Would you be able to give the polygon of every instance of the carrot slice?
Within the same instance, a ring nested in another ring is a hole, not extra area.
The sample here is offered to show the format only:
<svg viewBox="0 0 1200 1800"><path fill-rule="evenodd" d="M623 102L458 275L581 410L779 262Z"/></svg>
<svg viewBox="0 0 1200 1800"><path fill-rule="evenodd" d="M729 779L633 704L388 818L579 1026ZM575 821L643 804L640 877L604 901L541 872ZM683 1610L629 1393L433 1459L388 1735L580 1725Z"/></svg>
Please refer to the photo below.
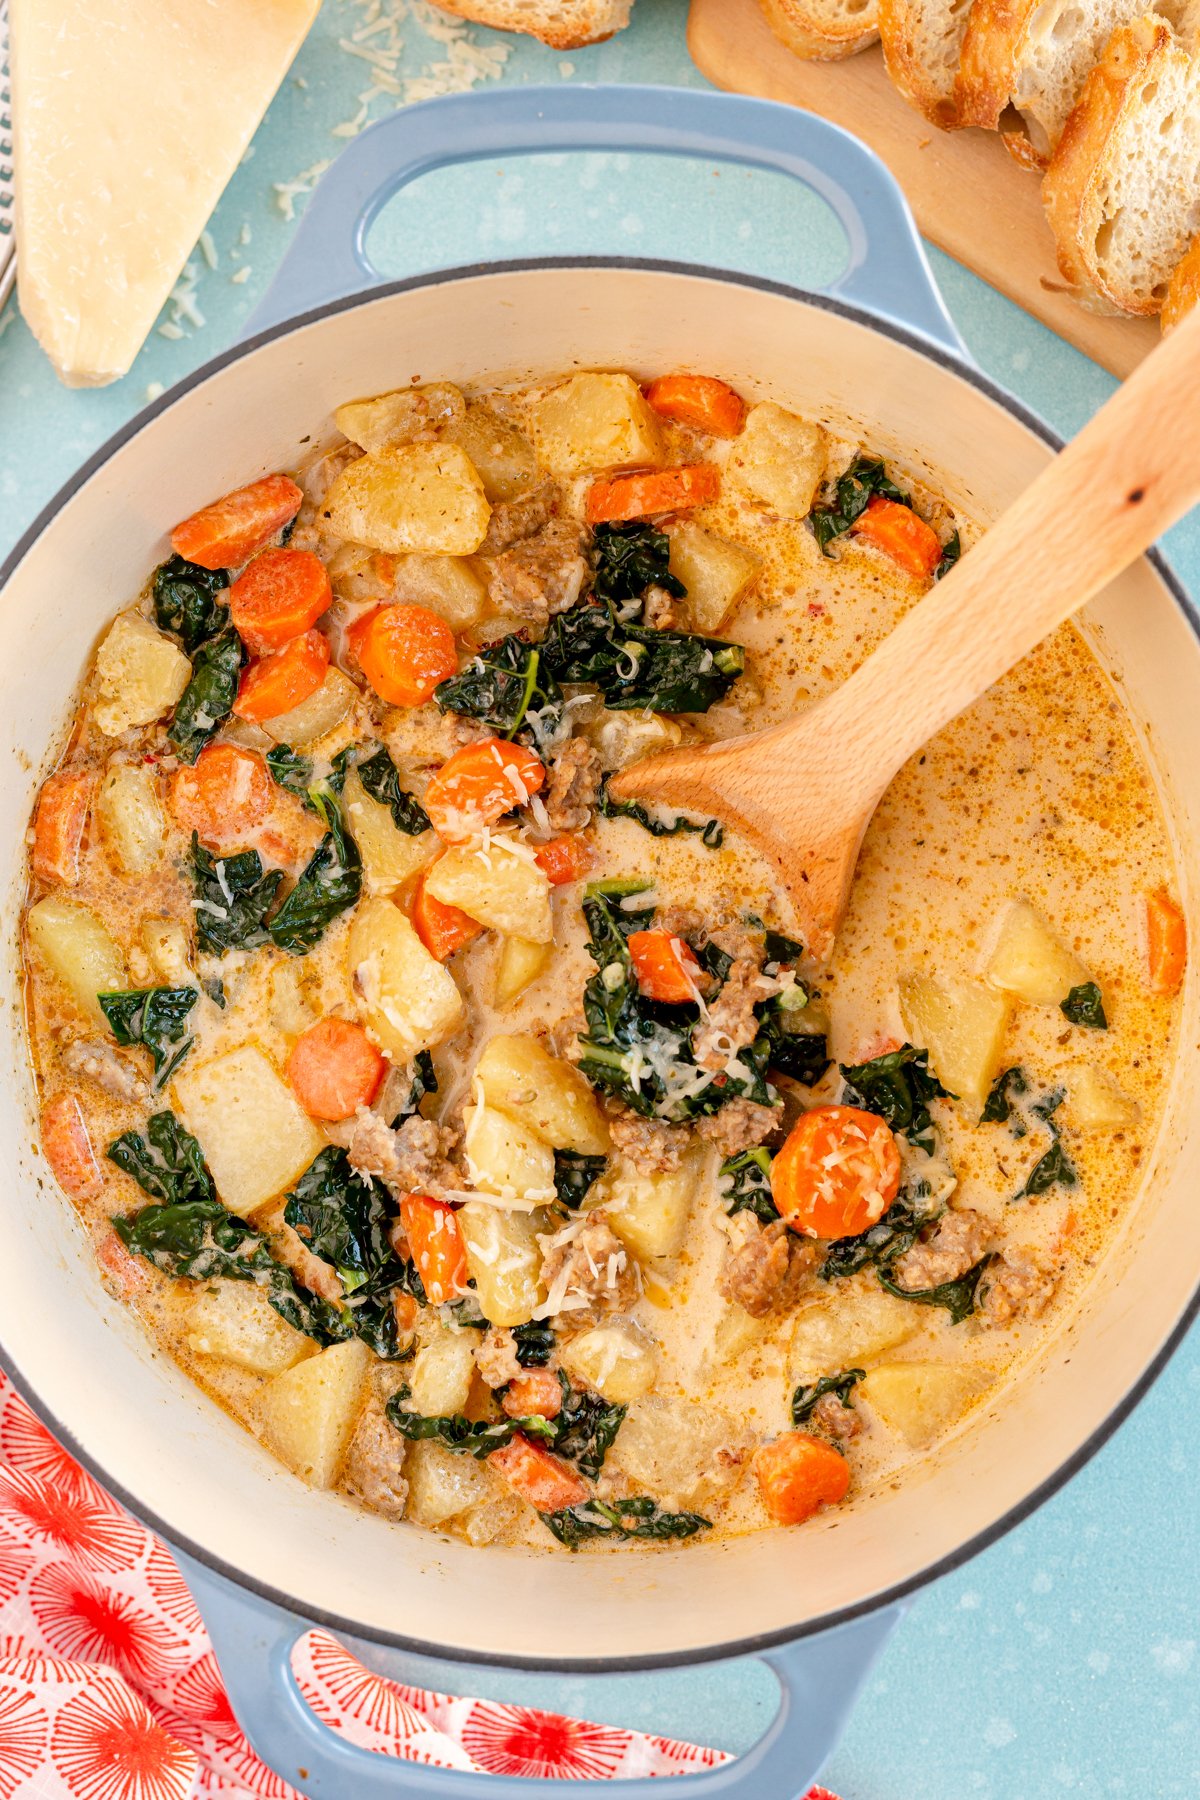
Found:
<svg viewBox="0 0 1200 1800"><path fill-rule="evenodd" d="M327 1016L303 1032L291 1049L285 1065L285 1077L308 1115L329 1122L350 1118L360 1106L369 1106L385 1074L385 1060L360 1025L337 1016Z"/></svg>
<svg viewBox="0 0 1200 1800"><path fill-rule="evenodd" d="M594 859L592 843L582 833L573 833L550 840L536 849L534 860L553 886L562 885L581 879L591 868Z"/></svg>
<svg viewBox="0 0 1200 1800"><path fill-rule="evenodd" d="M661 930L644 930L631 933L627 942L640 992L651 1000L667 1003L681 1003L696 1000L698 984L703 980L703 970L689 947L681 938Z"/></svg>
<svg viewBox="0 0 1200 1800"><path fill-rule="evenodd" d="M588 1497L589 1488L582 1478L558 1459L518 1432L508 1443L490 1454L486 1459L504 1478L519 1496L525 1499L539 1512L553 1512L577 1505Z"/></svg>
<svg viewBox="0 0 1200 1800"><path fill-rule="evenodd" d="M310 630L292 640L281 649L251 664L244 672L232 710L238 716L250 722L258 723L289 711L310 697L323 683L330 659L329 643L318 630Z"/></svg>
<svg viewBox="0 0 1200 1800"><path fill-rule="evenodd" d="M464 843L495 823L506 813L525 803L544 786L546 771L540 760L524 747L493 736L467 745L456 752L430 780L422 803L435 831L448 844Z"/></svg>
<svg viewBox="0 0 1200 1800"><path fill-rule="evenodd" d="M586 496L585 513L587 522L592 525L690 509L716 500L720 487L720 475L715 465L703 463L669 469L604 478L593 483Z"/></svg>
<svg viewBox="0 0 1200 1800"><path fill-rule="evenodd" d="M502 1409L510 1418L524 1418L536 1415L549 1419L557 1416L562 1411L562 1385L557 1375L549 1369L541 1368L526 1371L510 1382L501 1400Z"/></svg>
<svg viewBox="0 0 1200 1800"><path fill-rule="evenodd" d="M413 894L411 913L412 924L425 948L440 962L445 962L452 955L482 935L484 927L458 907L442 902L427 892L424 872L418 878Z"/></svg>
<svg viewBox="0 0 1200 1800"><path fill-rule="evenodd" d="M79 1100L73 1092L63 1092L48 1102L41 1109L41 1138L42 1150L59 1184L71 1199L82 1200L94 1198L103 1189L103 1177L95 1154Z"/></svg>
<svg viewBox="0 0 1200 1800"><path fill-rule="evenodd" d="M180 556L209 570L237 567L266 546L275 535L296 516L304 496L296 484L281 474L272 474L228 494L177 524L170 533L171 546Z"/></svg>
<svg viewBox="0 0 1200 1800"><path fill-rule="evenodd" d="M442 1304L466 1292L469 1274L464 1240L453 1206L424 1195L406 1194L400 1200L400 1216L411 1254L429 1302L434 1305Z"/></svg>
<svg viewBox="0 0 1200 1800"><path fill-rule="evenodd" d="M275 547L264 550L251 561L229 590L229 608L233 623L252 652L260 653L277 649L312 627L332 603L332 589L325 565L312 552Z"/></svg>
<svg viewBox="0 0 1200 1800"><path fill-rule="evenodd" d="M458 665L454 635L449 625L436 612L417 604L382 605L355 623L349 633L349 642L368 685L384 700L393 705L418 706L429 700L438 684L456 673Z"/></svg>
<svg viewBox="0 0 1200 1800"><path fill-rule="evenodd" d="M31 859L34 875L44 881L73 885L79 881L82 850L96 781L92 774L60 772L48 778L40 791L34 817L34 839Z"/></svg>
<svg viewBox="0 0 1200 1800"><path fill-rule="evenodd" d="M203 842L219 844L244 835L263 819L272 803L272 781L261 755L228 742L205 745L193 766L182 766L171 776L168 786L168 805L176 821L185 831L196 831Z"/></svg>
<svg viewBox="0 0 1200 1800"><path fill-rule="evenodd" d="M1145 896L1148 952L1148 987L1152 993L1170 997L1179 991L1187 961L1187 927L1182 910L1164 888Z"/></svg>
<svg viewBox="0 0 1200 1800"><path fill-rule="evenodd" d="M909 574L928 579L932 575L942 557L942 546L934 530L909 507L877 495L870 500L866 508L850 528L854 534L885 552Z"/></svg>
<svg viewBox="0 0 1200 1800"><path fill-rule="evenodd" d="M739 434L745 421L746 406L739 395L726 383L714 377L678 374L662 377L652 382L645 391L648 403L660 414L719 437L733 437Z"/></svg>
<svg viewBox="0 0 1200 1800"><path fill-rule="evenodd" d="M753 1468L767 1512L775 1523L790 1526L804 1522L824 1505L840 1502L845 1496L850 1484L850 1470L846 1459L827 1442L805 1433L791 1432L760 1448L753 1459Z"/></svg>
<svg viewBox="0 0 1200 1800"><path fill-rule="evenodd" d="M832 1105L815 1108L801 1116L771 1166L772 1193L779 1212L793 1229L811 1237L834 1239L857 1235L876 1223L898 1193L901 1171L899 1152L892 1131L877 1115L849 1106Z"/></svg>

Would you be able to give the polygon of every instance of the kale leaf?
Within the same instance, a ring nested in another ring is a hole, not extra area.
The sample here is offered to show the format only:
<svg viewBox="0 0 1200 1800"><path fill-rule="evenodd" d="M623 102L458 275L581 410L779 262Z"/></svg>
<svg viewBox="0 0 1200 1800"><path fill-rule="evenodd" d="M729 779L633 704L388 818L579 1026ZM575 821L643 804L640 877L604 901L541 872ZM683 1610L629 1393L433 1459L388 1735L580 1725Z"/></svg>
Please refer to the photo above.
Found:
<svg viewBox="0 0 1200 1800"><path fill-rule="evenodd" d="M168 1109L148 1117L145 1138L132 1129L123 1133L107 1147L107 1156L154 1198L169 1207L184 1206L192 1203L216 1201L215 1189L198 1142Z"/></svg>
<svg viewBox="0 0 1200 1800"><path fill-rule="evenodd" d="M398 1113L390 1122L392 1129L417 1112L424 1096L438 1092L438 1082L431 1054L428 1050L420 1050L415 1055L410 1066L412 1071L408 1093Z"/></svg>
<svg viewBox="0 0 1200 1800"><path fill-rule="evenodd" d="M1013 1123L1014 1135L1025 1136L1025 1128L1018 1116L1014 1119L1013 1095L1025 1095L1029 1085L1023 1069L1018 1065L1005 1070L996 1078L990 1089L979 1122Z"/></svg>
<svg viewBox="0 0 1200 1800"><path fill-rule="evenodd" d="M943 1307L949 1312L951 1324L960 1323L973 1312L980 1278L993 1258L989 1252L962 1276L927 1289L913 1290L897 1285L883 1267L877 1271L879 1283L889 1293L902 1300L925 1305Z"/></svg>
<svg viewBox="0 0 1200 1800"><path fill-rule="evenodd" d="M559 1377L563 1392L563 1408L552 1422L554 1430L550 1440L557 1453L575 1462L582 1474L589 1479L596 1480L628 1410L625 1405L607 1405L599 1395L588 1392L574 1393L561 1370Z"/></svg>
<svg viewBox="0 0 1200 1800"><path fill-rule="evenodd" d="M554 1182L559 1202L570 1210L575 1210L582 1202L595 1182L604 1172L607 1162L605 1155L595 1155L563 1150L554 1150Z"/></svg>
<svg viewBox="0 0 1200 1800"><path fill-rule="evenodd" d="M699 713L721 700L745 669L745 648L726 640L620 622L612 605L588 598L554 618L541 644L541 667L561 683L580 683L597 687L609 709Z"/></svg>
<svg viewBox="0 0 1200 1800"><path fill-rule="evenodd" d="M316 1254L335 1267L347 1296L365 1287L389 1290L401 1280L402 1270L391 1244L390 1229L396 1214L394 1204L382 1183L355 1170L345 1150L331 1145L319 1153L287 1196L284 1219Z"/></svg>
<svg viewBox="0 0 1200 1800"><path fill-rule="evenodd" d="M1079 1178L1078 1173L1066 1150L1060 1137L1056 1135L1052 1145L1032 1168L1023 1186L1012 1198L1012 1202L1041 1195L1056 1185L1071 1187L1078 1185Z"/></svg>
<svg viewBox="0 0 1200 1800"><path fill-rule="evenodd" d="M838 1374L826 1375L812 1385L798 1385L794 1391L791 1403L791 1413L793 1425L799 1428L809 1421L819 1401L827 1394L835 1394L844 1407L853 1408L852 1391L855 1385L865 1377L865 1370L857 1367Z"/></svg>
<svg viewBox="0 0 1200 1800"><path fill-rule="evenodd" d="M592 589L600 599L617 603L641 597L650 586L662 588L674 598L683 598L687 591L684 584L669 571L670 540L667 534L648 522L636 520L622 523L600 524L594 530L594 545L598 560Z"/></svg>
<svg viewBox="0 0 1200 1800"><path fill-rule="evenodd" d="M800 960L804 953L804 946L800 941L775 930L764 926L764 948L767 963L791 968Z"/></svg>
<svg viewBox="0 0 1200 1800"><path fill-rule="evenodd" d="M841 1072L847 1083L847 1101L883 1118L895 1132L901 1133L913 1144L931 1153L934 1146L934 1131L928 1103L934 1097L952 1097L928 1068L928 1053L906 1043L898 1050L884 1054L860 1065L841 1065Z"/></svg>
<svg viewBox="0 0 1200 1800"><path fill-rule="evenodd" d="M751 1212L765 1225L776 1221L780 1216L773 1199L770 1177L771 1152L762 1146L733 1155L721 1164L719 1175L727 1184L721 1190L729 1217L745 1210Z"/></svg>
<svg viewBox="0 0 1200 1800"><path fill-rule="evenodd" d="M432 1440L455 1452L465 1453L481 1460L512 1439L516 1434L543 1439L552 1438L555 1422L539 1416L495 1421L470 1421L463 1415L431 1416L408 1411L403 1403L411 1397L407 1386L398 1389L386 1403L386 1413L390 1423L404 1436L413 1441Z"/></svg>
<svg viewBox="0 0 1200 1800"><path fill-rule="evenodd" d="M337 915L358 902L362 887L362 864L356 843L345 829L337 803L313 789L310 795L328 829L293 888L275 914L268 929L272 942L292 954L301 955L311 950Z"/></svg>
<svg viewBox="0 0 1200 1800"><path fill-rule="evenodd" d="M711 1521L694 1512L661 1512L652 1497L636 1496L610 1503L594 1498L572 1508L541 1514L543 1522L558 1541L573 1550L585 1541L601 1539L616 1543L632 1539L651 1540L686 1539L711 1526Z"/></svg>
<svg viewBox="0 0 1200 1800"><path fill-rule="evenodd" d="M602 816L609 818L630 818L658 839L686 834L699 834L704 845L709 848L720 848L724 840L724 828L719 820L692 821L679 814L669 823L650 814L646 807L633 800L620 801L613 798L608 789L609 776L605 775L601 783L597 809Z"/></svg>
<svg viewBox="0 0 1200 1800"><path fill-rule="evenodd" d="M959 560L962 552L960 533L956 528L943 547L941 557L934 570L933 579L939 582Z"/></svg>
<svg viewBox="0 0 1200 1800"><path fill-rule="evenodd" d="M142 1044L152 1053L155 1090L160 1090L185 1058L195 1041L187 1030L187 1017L198 998L197 988L187 987L116 991L97 994L97 998L119 1046Z"/></svg>
<svg viewBox="0 0 1200 1800"><path fill-rule="evenodd" d="M258 851L248 850L228 858L216 859L200 845L197 833L193 833L191 848L197 939L200 949L218 955L230 950L251 950L270 940L266 920L284 875L280 869L264 874Z"/></svg>
<svg viewBox="0 0 1200 1800"><path fill-rule="evenodd" d="M852 1276L864 1268L873 1266L878 1270L887 1269L914 1245L922 1229L936 1215L917 1211L912 1196L901 1194L877 1222L863 1233L834 1241L829 1246L819 1272L822 1279L827 1280Z"/></svg>
<svg viewBox="0 0 1200 1800"><path fill-rule="evenodd" d="M276 784L307 802L308 791L313 781L313 759L285 744L278 744L266 753L265 760L268 770Z"/></svg>
<svg viewBox="0 0 1200 1800"><path fill-rule="evenodd" d="M1094 982L1088 982L1072 987L1067 997L1061 1004L1061 1011L1072 1024L1093 1029L1106 1030L1108 1026L1100 987Z"/></svg>
<svg viewBox="0 0 1200 1800"><path fill-rule="evenodd" d="M544 736L561 720L562 696L558 683L544 667L540 649L516 633L484 646L473 660L456 675L438 684L433 696L440 709L477 719L505 737L513 738L532 712L538 714L535 736Z"/></svg>
<svg viewBox="0 0 1200 1800"><path fill-rule="evenodd" d="M397 768L385 746L380 743L370 756L357 762L357 772L364 789L370 797L387 807L398 830L409 836L417 836L430 827L428 816L416 800L401 787Z"/></svg>
<svg viewBox="0 0 1200 1800"><path fill-rule="evenodd" d="M545 1322L532 1321L512 1328L517 1360L522 1368L543 1367L548 1363L556 1345L556 1338L553 1329Z"/></svg>
<svg viewBox="0 0 1200 1800"><path fill-rule="evenodd" d="M192 658L192 675L176 707L167 735L170 744L184 762L191 764L228 715L237 695L240 673L245 657L244 647L235 627L227 624L216 634L198 646Z"/></svg>
<svg viewBox="0 0 1200 1800"><path fill-rule="evenodd" d="M807 519L822 553L827 556L832 555L828 546L837 537L849 531L873 498L878 496L911 507L911 496L904 493L888 478L884 461L858 455L835 483L835 498L832 504L813 507Z"/></svg>
<svg viewBox="0 0 1200 1800"><path fill-rule="evenodd" d="M229 572L223 569L209 570L192 563L177 555L173 555L155 570L152 585L155 622L161 629L176 634L189 656L205 641L218 633L224 610L217 598L229 585Z"/></svg>

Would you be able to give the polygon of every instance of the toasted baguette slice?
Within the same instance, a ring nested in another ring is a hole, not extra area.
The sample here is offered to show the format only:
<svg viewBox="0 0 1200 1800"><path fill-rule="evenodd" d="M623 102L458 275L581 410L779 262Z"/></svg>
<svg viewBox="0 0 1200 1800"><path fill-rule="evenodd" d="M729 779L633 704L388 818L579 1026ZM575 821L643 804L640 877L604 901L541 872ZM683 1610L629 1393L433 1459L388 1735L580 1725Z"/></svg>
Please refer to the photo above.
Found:
<svg viewBox="0 0 1200 1800"><path fill-rule="evenodd" d="M1200 70L1163 17L1149 14L1114 33L1102 60L1090 74L1064 128L1043 183L1044 204L1056 239L1059 268L1081 297L1102 307L1146 316L1160 312L1172 273L1200 227Z"/></svg>
<svg viewBox="0 0 1200 1800"><path fill-rule="evenodd" d="M1165 334L1181 321L1193 308L1200 299L1200 237L1196 237L1172 274L1160 316L1161 329Z"/></svg>
<svg viewBox="0 0 1200 1800"><path fill-rule="evenodd" d="M1022 166L1045 169L1090 71L1100 59L1115 30L1129 24L1149 11L1146 0L974 0L964 38L956 94L960 124L1002 130L1007 148ZM1192 0L1158 0L1152 7L1170 20L1190 50L1196 37Z"/></svg>
<svg viewBox="0 0 1200 1800"><path fill-rule="evenodd" d="M877 0L759 0L759 4L772 30L782 43L796 55L807 60L838 60L851 56L868 47L878 39Z"/></svg>
<svg viewBox="0 0 1200 1800"><path fill-rule="evenodd" d="M958 66L971 0L878 0L880 34L888 73L899 92L937 126L950 130L958 125L956 95Z"/></svg>
<svg viewBox="0 0 1200 1800"><path fill-rule="evenodd" d="M532 35L548 46L561 50L577 49L609 38L628 24L634 0L433 0L441 10L482 25Z"/></svg>

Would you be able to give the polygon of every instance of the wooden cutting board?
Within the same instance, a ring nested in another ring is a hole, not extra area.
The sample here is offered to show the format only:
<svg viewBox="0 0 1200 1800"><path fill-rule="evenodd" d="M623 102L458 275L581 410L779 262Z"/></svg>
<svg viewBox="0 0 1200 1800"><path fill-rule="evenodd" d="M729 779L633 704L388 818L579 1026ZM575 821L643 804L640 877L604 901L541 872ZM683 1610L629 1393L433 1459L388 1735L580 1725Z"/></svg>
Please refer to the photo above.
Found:
<svg viewBox="0 0 1200 1800"><path fill-rule="evenodd" d="M801 61L774 37L755 0L691 0L688 34L689 52L704 75L718 87L800 106L833 121L865 141L889 167L904 190L923 235L1115 375L1125 377L1159 340L1158 320L1106 317L1088 312L1064 292L1041 203L1039 179L1015 165L996 134L974 131L939 132L901 98L888 81L878 46L842 62L822 63Z"/></svg>

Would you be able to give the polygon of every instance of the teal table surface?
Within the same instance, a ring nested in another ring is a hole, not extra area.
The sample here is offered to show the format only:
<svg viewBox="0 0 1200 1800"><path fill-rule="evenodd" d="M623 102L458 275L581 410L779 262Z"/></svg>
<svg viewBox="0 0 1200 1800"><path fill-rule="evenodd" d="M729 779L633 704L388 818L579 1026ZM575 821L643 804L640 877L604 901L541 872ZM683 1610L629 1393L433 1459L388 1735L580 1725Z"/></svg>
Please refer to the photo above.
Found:
<svg viewBox="0 0 1200 1800"><path fill-rule="evenodd" d="M921 1594L888 1649L824 1778L848 1800L1050 1800L1050 1796L1196 1796L1200 1791L1200 1573L1195 1496L1200 1486L1200 1341L1195 1332L1135 1414L1067 1490L967 1567ZM310 185L356 123L449 84L620 81L705 86L685 52L685 0L638 0L633 26L608 44L568 55L445 19L414 0L330 0L225 196L181 286L128 377L108 390L70 392L60 387L11 304L0 326L0 556L86 456L150 399L235 338L278 262ZM838 233L822 206L778 177L653 158L598 155L545 157L444 171L417 183L381 216L371 248L383 269L398 275L475 260L574 252L669 255L804 283L838 268ZM774 1684L756 1665L735 1662L671 1676L647 1675L597 1682L437 1668L426 1673L439 1687L507 1695L743 1749L768 1721ZM935 274L971 352L985 369L1064 433L1074 432L1111 390L1111 378L957 265L934 253ZM1173 533L1167 547L1185 582L1200 590L1200 531L1193 516Z"/></svg>

